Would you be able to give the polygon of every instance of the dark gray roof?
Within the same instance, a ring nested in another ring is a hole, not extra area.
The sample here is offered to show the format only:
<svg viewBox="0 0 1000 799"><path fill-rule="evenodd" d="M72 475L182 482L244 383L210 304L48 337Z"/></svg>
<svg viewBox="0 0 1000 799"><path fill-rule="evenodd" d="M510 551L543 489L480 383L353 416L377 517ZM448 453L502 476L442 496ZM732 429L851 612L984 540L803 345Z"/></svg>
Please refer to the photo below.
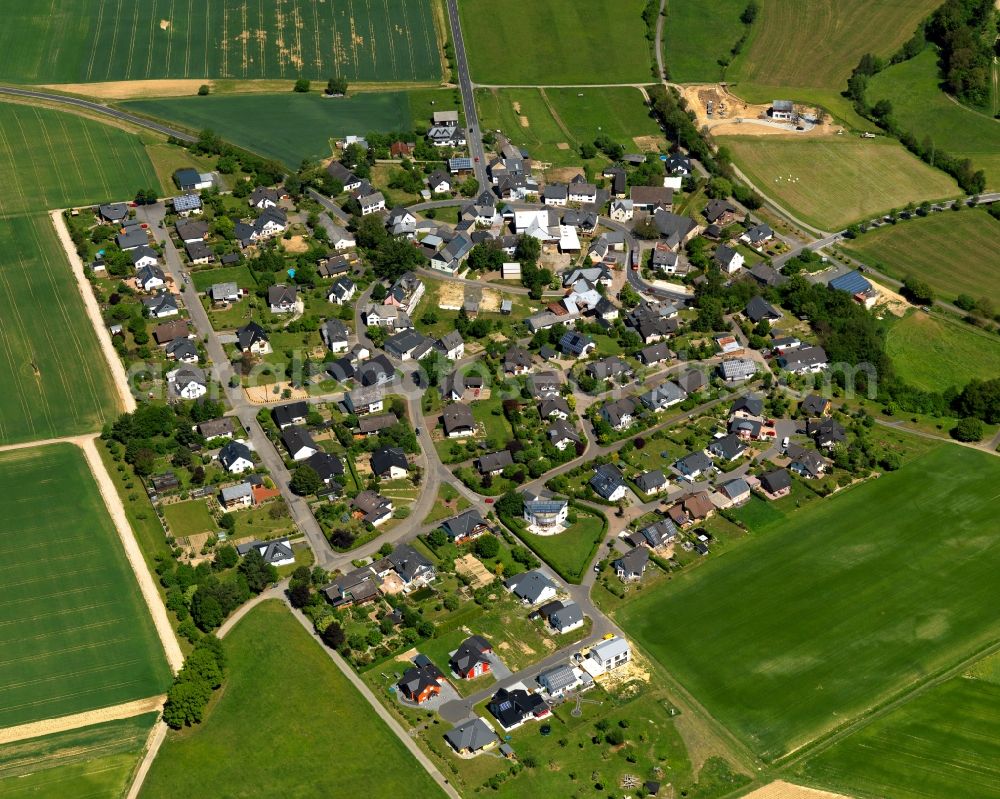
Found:
<svg viewBox="0 0 1000 799"><path fill-rule="evenodd" d="M752 321L756 323L764 319L771 320L776 320L782 318L783 314L762 297L758 295L752 298L747 304L744 310L744 314Z"/></svg>
<svg viewBox="0 0 1000 799"><path fill-rule="evenodd" d="M481 718L477 717L457 726L445 734L445 738L453 748L459 751L469 750L478 751L494 743L499 740L497 735L491 726Z"/></svg>
<svg viewBox="0 0 1000 799"><path fill-rule="evenodd" d="M550 624L557 629L563 629L579 622L583 621L583 614L579 605L573 601L563 604L562 608L551 613L549 617Z"/></svg>
<svg viewBox="0 0 1000 799"><path fill-rule="evenodd" d="M276 424L283 427L296 423L297 420L304 420L309 411L308 403L304 401L297 401L277 406L272 409L272 416Z"/></svg>
<svg viewBox="0 0 1000 799"><path fill-rule="evenodd" d="M371 467L374 474L381 476L389 472L392 467L397 467L405 470L409 469L408 461L405 453L402 448L394 447L379 449L371 454Z"/></svg>
<svg viewBox="0 0 1000 799"><path fill-rule="evenodd" d="M489 473L513 465L513 461L511 453L507 449L482 455L478 460L478 467L481 473Z"/></svg>
<svg viewBox="0 0 1000 799"><path fill-rule="evenodd" d="M258 341L268 341L268 335L261 326L255 322L251 321L236 331L237 343L241 350L246 350Z"/></svg>
<svg viewBox="0 0 1000 799"><path fill-rule="evenodd" d="M452 541L461 538L471 535L474 530L485 523L481 515L477 509L472 508L464 512L441 523L441 527Z"/></svg>
<svg viewBox="0 0 1000 799"><path fill-rule="evenodd" d="M589 484L595 491L595 492L607 500L619 487L624 486L624 480L621 472L618 467L612 464L604 464L597 467L594 474L590 479Z"/></svg>
<svg viewBox="0 0 1000 799"><path fill-rule="evenodd" d="M763 474L760 478L761 486L769 493L776 493L791 486L791 480L787 470L782 468Z"/></svg>
<svg viewBox="0 0 1000 799"><path fill-rule="evenodd" d="M516 596L532 604L536 603L547 589L556 589L555 584L539 571L535 570L507 578L506 585Z"/></svg>
<svg viewBox="0 0 1000 799"><path fill-rule="evenodd" d="M639 546L632 549L614 561L615 568L622 571L625 576L642 576L649 559L649 549L643 546Z"/></svg>
<svg viewBox="0 0 1000 799"><path fill-rule="evenodd" d="M660 488L668 482L662 470L650 470L638 476L635 481L637 486L645 493L650 493L650 491Z"/></svg>
<svg viewBox="0 0 1000 799"><path fill-rule="evenodd" d="M252 454L249 448L245 444L235 441L231 441L224 446L219 452L218 458L221 464L227 469L240 458L247 460L252 462Z"/></svg>

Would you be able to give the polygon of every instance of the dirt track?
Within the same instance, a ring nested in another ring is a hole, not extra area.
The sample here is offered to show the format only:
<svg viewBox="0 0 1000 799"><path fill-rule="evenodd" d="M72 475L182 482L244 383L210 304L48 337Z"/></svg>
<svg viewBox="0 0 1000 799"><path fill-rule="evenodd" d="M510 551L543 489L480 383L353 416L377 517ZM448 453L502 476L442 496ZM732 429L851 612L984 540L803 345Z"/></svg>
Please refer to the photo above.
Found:
<svg viewBox="0 0 1000 799"><path fill-rule="evenodd" d="M159 711L163 706L166 696L160 695L149 698L67 716L0 729L0 745L88 726L100 723L129 718L149 712Z"/></svg>
<svg viewBox="0 0 1000 799"><path fill-rule="evenodd" d="M745 795L742 799L850 799L844 795L795 785L779 780Z"/></svg>

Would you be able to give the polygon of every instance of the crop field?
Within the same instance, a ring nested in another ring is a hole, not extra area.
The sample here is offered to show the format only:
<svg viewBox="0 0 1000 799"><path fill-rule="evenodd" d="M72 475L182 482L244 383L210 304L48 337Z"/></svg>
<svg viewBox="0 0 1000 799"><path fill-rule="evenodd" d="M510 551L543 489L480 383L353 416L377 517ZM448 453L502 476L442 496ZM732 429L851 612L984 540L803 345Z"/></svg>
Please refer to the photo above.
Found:
<svg viewBox="0 0 1000 799"><path fill-rule="evenodd" d="M89 710L156 695L166 689L170 676L163 651L115 530L82 454L73 444L58 444L0 454L0 479L5 487L0 526L6 554L0 586L0 606L4 611L0 632L0 647L6 653L0 664L0 728Z"/></svg>
<svg viewBox="0 0 1000 799"><path fill-rule="evenodd" d="M915 58L888 68L871 79L867 94L870 103L887 98L892 104L893 116L903 129L910 131L922 142L927 136L935 145L953 156L971 159L976 169L984 169L987 179L987 188L994 190L1000 188L1000 124L987 115L970 109L950 99L940 88L936 53L933 48L929 48Z"/></svg>
<svg viewBox="0 0 1000 799"><path fill-rule="evenodd" d="M942 443L900 469L799 511L785 524L756 535L731 551L643 594L618 613L618 621L718 719L767 760L774 760L854 717L893 694L914 685L1000 637L1000 626L987 598L995 591L1000 545L995 533L995 497L1000 461L988 454ZM692 613L691 608L711 608L711 614Z"/></svg>
<svg viewBox="0 0 1000 799"><path fill-rule="evenodd" d="M867 140L846 136L804 140L781 136L759 137L719 136L720 144L729 148L737 165L765 194L773 198L805 222L825 230L836 230L856 221L867 219L893 208L903 208L907 203L952 197L961 193L950 177L920 161L896 142L885 139Z"/></svg>
<svg viewBox="0 0 1000 799"><path fill-rule="evenodd" d="M578 148L584 142L592 142L602 133L621 144L631 153L647 148L654 149L663 139L657 125L649 116L640 90L628 87L610 88L586 89L567 88L477 90L477 103L484 130L502 129L514 144L529 149L533 158L559 166L579 165L581 161Z"/></svg>
<svg viewBox="0 0 1000 799"><path fill-rule="evenodd" d="M904 704L807 761L798 772L810 781L844 790L857 797L890 796L894 799L924 799L928 797L947 797L951 799L997 799L1000 795L1000 686L994 673L992 679L973 676L955 677Z"/></svg>
<svg viewBox="0 0 1000 799"><path fill-rule="evenodd" d="M981 209L967 210L960 212L941 212L868 231L856 239L844 242L847 251L882 272L901 280L911 274L926 281L940 298L951 301L964 292L976 299L987 297L1000 308L1000 255L996 243L1000 238L1000 222Z"/></svg>
<svg viewBox="0 0 1000 799"><path fill-rule="evenodd" d="M139 188L157 188L158 179L138 137L115 128L67 113L23 105L0 103L0 182L5 188L0 217L111 200L132 199Z"/></svg>
<svg viewBox="0 0 1000 799"><path fill-rule="evenodd" d="M152 766L141 793L143 799L205 795L251 797L302 796L345 796L362 784L371 796L439 797L440 791L332 662L320 644L311 638L281 602L270 600L254 608L224 640L228 661L226 687L199 727L169 735Z"/></svg>
<svg viewBox="0 0 1000 799"><path fill-rule="evenodd" d="M168 78L322 78L338 73L351 81L433 81L441 78L440 54L430 0L390 0L344 3L319 0L155 0L146 4L115 0L66 0L40 14L34 4L3 2L5 24L0 31L0 52L5 52L0 80L28 83L68 83Z"/></svg>
<svg viewBox="0 0 1000 799"><path fill-rule="evenodd" d="M718 62L720 58L729 57L732 46L743 34L745 27L739 19L747 6L746 0L714 0L709 9L700 0L669 0L664 27L664 64L668 67L671 80L678 83L719 82L722 78L722 69ZM758 19L766 12L762 9Z"/></svg>
<svg viewBox="0 0 1000 799"><path fill-rule="evenodd" d="M472 79L478 83L493 85L538 85L628 83L647 81L651 79L652 55L641 16L645 0L622 0L613 4L602 0L547 0L543 2L523 0L459 0L459 11Z"/></svg>
<svg viewBox="0 0 1000 799"><path fill-rule="evenodd" d="M0 747L0 794L9 799L61 799L71 796L75 799L115 799L122 796L141 755L151 728L156 720L156 713L151 713L127 719L99 724L68 732L35 738Z"/></svg>
<svg viewBox="0 0 1000 799"><path fill-rule="evenodd" d="M808 87L843 90L852 70L865 52L888 57L911 37L918 24L940 4L937 0L881 0L877 4L860 0L813 0L806 4L799 0L762 0L760 10L745 47L726 74L727 80L780 88ZM697 39L707 37L715 27L713 15L706 15L691 27L691 37ZM692 0L685 0L685 4L698 5Z"/></svg>
<svg viewBox="0 0 1000 799"><path fill-rule="evenodd" d="M1000 339L996 334L939 316L914 310L904 318L892 321L887 338L887 349L897 373L907 382L926 391L942 391L950 386L960 389L973 379L993 379L1000 376Z"/></svg>
<svg viewBox="0 0 1000 799"><path fill-rule="evenodd" d="M122 104L125 109L177 123L194 131L210 128L231 143L297 168L303 159L329 158L333 153L331 141L349 134L363 135L370 131L405 131L413 128L407 92L374 92L356 93L344 98L324 98L321 93L302 94L287 92L280 94L253 94L155 99L133 101Z"/></svg>
<svg viewBox="0 0 1000 799"><path fill-rule="evenodd" d="M118 413L118 400L107 366L99 349L98 339L84 310L75 282L48 216L0 216L0 396L0 444L98 431L104 422Z"/></svg>

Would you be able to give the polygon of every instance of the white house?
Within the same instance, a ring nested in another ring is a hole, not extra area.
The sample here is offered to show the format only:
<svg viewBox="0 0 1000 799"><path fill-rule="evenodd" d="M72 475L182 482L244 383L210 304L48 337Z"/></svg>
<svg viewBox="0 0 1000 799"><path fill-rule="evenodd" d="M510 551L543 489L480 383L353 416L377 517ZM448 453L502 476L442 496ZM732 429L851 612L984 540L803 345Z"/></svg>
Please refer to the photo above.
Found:
<svg viewBox="0 0 1000 799"><path fill-rule="evenodd" d="M634 209L632 200L628 199L618 199L611 202L610 215L611 219L620 222L630 221L634 215Z"/></svg>
<svg viewBox="0 0 1000 799"><path fill-rule="evenodd" d="M130 254L133 266L137 270L146 267L150 267L157 266L159 262L157 252L147 245L142 245L131 251Z"/></svg>
<svg viewBox="0 0 1000 799"><path fill-rule="evenodd" d="M243 443L239 441L231 441L224 446L219 452L218 459L221 465L231 474L240 474L254 468L250 449Z"/></svg>
<svg viewBox="0 0 1000 799"><path fill-rule="evenodd" d="M518 262L504 262L501 267L501 279L509 279L520 280L521 276L521 264Z"/></svg>
<svg viewBox="0 0 1000 799"><path fill-rule="evenodd" d="M597 189L595 185L580 181L574 181L569 184L568 195L569 202L587 204L596 202L597 198Z"/></svg>
<svg viewBox="0 0 1000 799"><path fill-rule="evenodd" d="M744 263L744 256L740 253L725 245L720 245L716 251L715 256L715 261L721 270L728 274L733 274L743 267Z"/></svg>
<svg viewBox="0 0 1000 799"><path fill-rule="evenodd" d="M351 301L356 294L357 288L353 280L345 277L340 277L332 285L328 294L328 301L341 305Z"/></svg>
<svg viewBox="0 0 1000 799"><path fill-rule="evenodd" d="M557 532L566 526L569 506L568 501L550 498L524 491L523 498L523 517L528 526L529 531L535 533L548 533Z"/></svg>
<svg viewBox="0 0 1000 799"><path fill-rule="evenodd" d="M385 209L385 200L384 195L377 191L370 194L363 195L357 199L361 208L361 213L363 216L379 212Z"/></svg>
<svg viewBox="0 0 1000 799"><path fill-rule="evenodd" d="M165 285L165 275L162 269L158 266L154 264L141 267L138 271L136 277L137 286L142 290L148 292Z"/></svg>
<svg viewBox="0 0 1000 799"><path fill-rule="evenodd" d="M166 374L168 384L176 396L191 400L200 398L207 393L207 380L204 373L200 368L189 365L185 365Z"/></svg>
<svg viewBox="0 0 1000 799"><path fill-rule="evenodd" d="M631 654L628 642L616 636L609 639L603 640L592 647L587 657L582 664L585 669L592 674L602 674L607 671L617 668L629 661Z"/></svg>

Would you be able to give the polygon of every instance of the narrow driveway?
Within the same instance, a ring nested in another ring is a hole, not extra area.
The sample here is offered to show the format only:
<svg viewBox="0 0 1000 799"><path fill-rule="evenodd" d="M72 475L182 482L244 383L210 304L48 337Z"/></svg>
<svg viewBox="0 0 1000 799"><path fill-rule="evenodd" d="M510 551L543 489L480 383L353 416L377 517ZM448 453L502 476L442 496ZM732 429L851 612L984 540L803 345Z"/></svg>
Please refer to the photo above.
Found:
<svg viewBox="0 0 1000 799"><path fill-rule="evenodd" d="M473 170L481 188L485 188L489 183L486 172L485 153L482 142L482 133L475 104L475 99L461 27L457 0L448 0L448 13L456 59L457 74L466 121L468 148L473 161Z"/></svg>

